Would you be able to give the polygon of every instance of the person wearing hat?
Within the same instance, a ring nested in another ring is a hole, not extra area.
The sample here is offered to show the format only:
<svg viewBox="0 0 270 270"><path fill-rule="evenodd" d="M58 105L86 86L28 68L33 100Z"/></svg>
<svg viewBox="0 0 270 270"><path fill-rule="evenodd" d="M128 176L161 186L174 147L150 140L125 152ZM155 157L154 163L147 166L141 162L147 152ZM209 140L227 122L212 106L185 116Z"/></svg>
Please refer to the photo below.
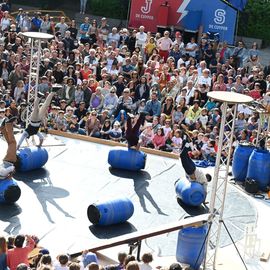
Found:
<svg viewBox="0 0 270 270"><path fill-rule="evenodd" d="M36 135L39 137L39 143L38 147L41 147L44 140L44 139L43 135L39 132L39 129L43 120L45 119L48 109L57 89L53 87L51 92L47 97L42 105L40 107L40 103L41 99L45 96L41 93L38 93L38 94L34 101L33 106L33 110L30 116L29 123L26 129L24 130L20 139L17 146L17 149L19 149L23 141L31 136Z"/></svg>
<svg viewBox="0 0 270 270"><path fill-rule="evenodd" d="M59 21L55 26L55 29L61 33L61 37L63 38L65 37L65 33L68 28L68 26L65 22L65 18L63 15L60 19L60 23Z"/></svg>
<svg viewBox="0 0 270 270"><path fill-rule="evenodd" d="M107 20L104 16L101 20L101 24L98 28L98 30L102 38L104 44L108 43L107 42L108 36L110 30L110 26L107 24Z"/></svg>
<svg viewBox="0 0 270 270"><path fill-rule="evenodd" d="M23 9L21 8L19 8L18 11L18 13L15 19L16 20L17 28L17 32L20 32L21 30L23 17L24 17Z"/></svg>
<svg viewBox="0 0 270 270"><path fill-rule="evenodd" d="M11 116L6 116L1 122L0 131L4 137L8 145L7 151L5 157L3 158L3 162L0 166L0 179L5 179L11 177L12 173L14 172L15 168L14 164L17 162L16 149L16 142L13 131L13 124L17 117ZM0 114L3 114L6 110L2 109L1 108Z"/></svg>
<svg viewBox="0 0 270 270"><path fill-rule="evenodd" d="M58 113L58 114L55 121L54 129L61 131L66 131L67 127L67 122L65 118L65 112L62 110L61 109Z"/></svg>

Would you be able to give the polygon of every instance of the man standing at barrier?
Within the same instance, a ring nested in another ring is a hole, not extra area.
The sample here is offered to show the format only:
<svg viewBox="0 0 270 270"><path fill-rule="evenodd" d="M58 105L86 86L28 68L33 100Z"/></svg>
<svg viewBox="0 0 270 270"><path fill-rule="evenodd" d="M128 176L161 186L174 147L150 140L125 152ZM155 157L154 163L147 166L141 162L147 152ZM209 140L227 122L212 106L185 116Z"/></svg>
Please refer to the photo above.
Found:
<svg viewBox="0 0 270 270"><path fill-rule="evenodd" d="M180 158L188 180L191 182L197 182L203 185L204 188L207 193L207 183L211 181L212 178L210 174L204 174L202 170L198 169L195 164L190 157L188 152L191 151L192 145L191 139L190 139L188 135L184 133L183 140L183 144L182 150L180 154Z"/></svg>
<svg viewBox="0 0 270 270"><path fill-rule="evenodd" d="M13 116L11 117L6 117L2 122L0 127L0 131L3 135L8 145L8 148L5 157L3 158L3 162L0 166L0 179L3 179L10 178L15 169L14 163L15 164L17 160L16 153L16 141L14 136L13 127L13 123L17 118Z"/></svg>
<svg viewBox="0 0 270 270"><path fill-rule="evenodd" d="M37 94L39 95L35 98L34 103L33 110L30 116L30 120L28 125L26 129L24 131L18 143L17 148L18 149L19 149L23 141L31 136L36 135L39 137L39 143L38 147L41 147L44 140L44 136L39 132L39 128L40 128L42 122L46 116L48 109L53 97L54 97L55 93L59 88L55 87L53 87L53 91L49 94L43 104L40 107L40 102L42 98L44 95L40 93Z"/></svg>

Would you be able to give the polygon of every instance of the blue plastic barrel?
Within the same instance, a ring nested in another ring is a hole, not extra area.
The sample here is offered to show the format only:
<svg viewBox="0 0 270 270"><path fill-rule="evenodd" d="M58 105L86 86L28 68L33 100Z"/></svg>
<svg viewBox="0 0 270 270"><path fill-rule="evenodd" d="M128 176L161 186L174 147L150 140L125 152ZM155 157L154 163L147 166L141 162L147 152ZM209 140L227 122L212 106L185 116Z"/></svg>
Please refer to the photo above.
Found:
<svg viewBox="0 0 270 270"><path fill-rule="evenodd" d="M176 258L178 262L190 265L192 269L197 270L200 266L204 259L206 250L205 247L205 240L207 233L208 229L208 225L206 224L200 227L191 227L185 228L179 231L178 235L176 255Z"/></svg>
<svg viewBox="0 0 270 270"><path fill-rule="evenodd" d="M243 182L245 181L247 175L249 160L249 158L255 148L255 147L250 145L244 144L239 144L236 148L233 155L232 170L233 175L236 181Z"/></svg>
<svg viewBox="0 0 270 270"><path fill-rule="evenodd" d="M147 155L143 152L132 149L115 149L109 151L108 159L108 163L110 164L112 168L128 170L134 171L138 171L145 168L146 158Z"/></svg>
<svg viewBox="0 0 270 270"><path fill-rule="evenodd" d="M24 172L33 170L38 169L44 166L48 160L48 153L46 149L41 147L25 147L27 148L23 148L18 151L17 150L18 162L19 160L18 165L16 169L19 171Z"/></svg>
<svg viewBox="0 0 270 270"><path fill-rule="evenodd" d="M267 190L267 187L270 183L270 155L269 151L265 150L255 149L252 153L249 159L249 163L248 167L247 178L254 179L258 184L260 190L265 191Z"/></svg>
<svg viewBox="0 0 270 270"><path fill-rule="evenodd" d="M0 203L13 203L17 201L20 198L21 194L21 190L14 179L3 179L5 180L0 180Z"/></svg>
<svg viewBox="0 0 270 270"><path fill-rule="evenodd" d="M122 223L126 221L133 215L134 211L134 206L132 202L132 201L127 198L118 198L112 200L101 202L94 204L93 204L88 207L87 214L90 222L96 225L101 225L103 226L115 224Z"/></svg>
<svg viewBox="0 0 270 270"><path fill-rule="evenodd" d="M185 204L193 206L198 206L205 201L206 196L206 192L202 184L201 184L197 182L191 182L186 179L180 179L175 185L175 190L177 194L177 195Z"/></svg>

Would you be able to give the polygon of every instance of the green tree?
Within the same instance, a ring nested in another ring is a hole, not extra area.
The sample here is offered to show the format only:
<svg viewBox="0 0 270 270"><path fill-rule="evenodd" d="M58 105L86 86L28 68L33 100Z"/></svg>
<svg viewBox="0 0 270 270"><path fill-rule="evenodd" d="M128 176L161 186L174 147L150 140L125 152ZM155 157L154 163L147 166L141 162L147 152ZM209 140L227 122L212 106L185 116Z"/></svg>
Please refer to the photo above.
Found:
<svg viewBox="0 0 270 270"><path fill-rule="evenodd" d="M270 0L249 0L246 7L244 11L240 13L238 31L238 35L250 37L258 38L263 40L264 44L270 44Z"/></svg>
<svg viewBox="0 0 270 270"><path fill-rule="evenodd" d="M114 18L122 19L126 19L128 10L129 0L89 0L89 3L88 8L90 13L92 14L109 17Z"/></svg>

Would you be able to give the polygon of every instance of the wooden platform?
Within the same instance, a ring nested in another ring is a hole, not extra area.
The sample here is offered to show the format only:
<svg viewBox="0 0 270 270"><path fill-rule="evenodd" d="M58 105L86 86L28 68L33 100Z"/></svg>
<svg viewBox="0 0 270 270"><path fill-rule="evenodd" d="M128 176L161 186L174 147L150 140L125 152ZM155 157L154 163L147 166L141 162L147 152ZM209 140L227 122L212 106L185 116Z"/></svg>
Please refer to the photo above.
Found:
<svg viewBox="0 0 270 270"><path fill-rule="evenodd" d="M126 144L112 141L111 140L107 140L91 137L84 135L77 134L65 132L54 130L49 130L49 134L60 136L68 138L86 141L90 142L97 143L105 145L114 146L121 146L123 147L127 146ZM166 152L149 148L143 147L141 147L140 150L148 154L149 154L166 157L176 159L180 158L178 157L180 156L174 153Z"/></svg>

